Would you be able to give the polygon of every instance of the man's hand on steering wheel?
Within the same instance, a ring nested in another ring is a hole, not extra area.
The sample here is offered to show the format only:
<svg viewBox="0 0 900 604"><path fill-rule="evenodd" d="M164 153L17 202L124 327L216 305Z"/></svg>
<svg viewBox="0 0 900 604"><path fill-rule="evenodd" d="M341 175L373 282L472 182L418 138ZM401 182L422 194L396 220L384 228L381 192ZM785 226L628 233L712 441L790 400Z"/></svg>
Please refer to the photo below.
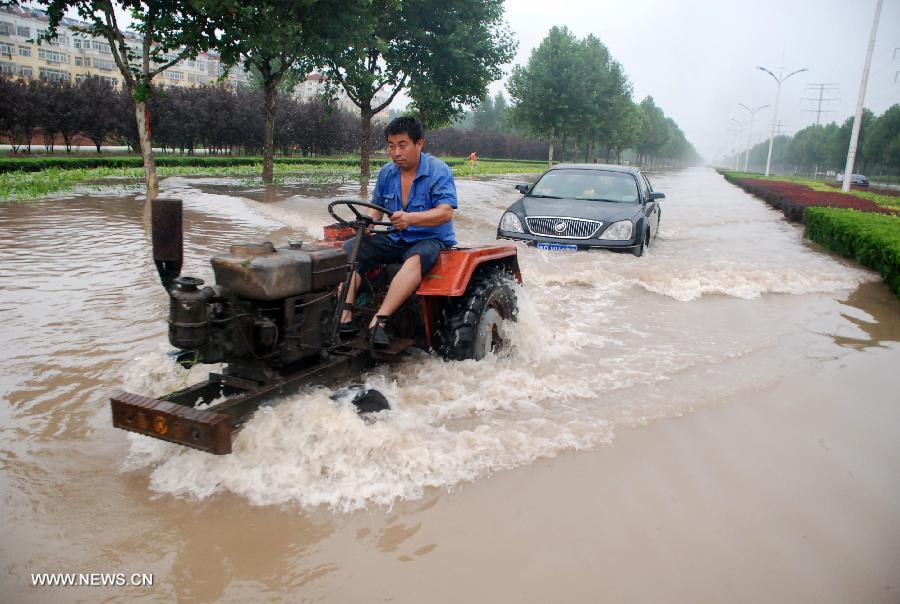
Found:
<svg viewBox="0 0 900 604"><path fill-rule="evenodd" d="M399 210L389 215L390 222L396 230L404 230L411 226L411 217L410 213L400 210Z"/></svg>
<svg viewBox="0 0 900 604"><path fill-rule="evenodd" d="M365 208L381 212L386 212L385 208L372 204L352 199L340 199L334 201L329 204L328 209L329 214L338 221L338 223L344 226L351 226L356 227L360 222L366 225L367 231L379 233L388 232L394 230L395 225L390 221L377 221L371 216L362 213L358 208ZM340 205L348 206L355 216L355 220L348 220L340 216L335 212L334 207ZM390 228L375 231L372 226L382 226Z"/></svg>

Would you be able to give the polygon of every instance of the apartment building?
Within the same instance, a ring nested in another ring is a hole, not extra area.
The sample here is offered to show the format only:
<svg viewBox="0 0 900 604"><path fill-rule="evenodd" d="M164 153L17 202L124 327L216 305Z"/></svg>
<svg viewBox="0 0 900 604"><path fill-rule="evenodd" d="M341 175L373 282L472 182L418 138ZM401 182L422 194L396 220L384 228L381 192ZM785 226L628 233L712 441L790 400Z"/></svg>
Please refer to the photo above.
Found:
<svg viewBox="0 0 900 604"><path fill-rule="evenodd" d="M17 7L0 8L0 73L12 77L70 81L76 83L87 76L97 76L114 85L121 85L123 78L112 55L111 49L106 39L85 36L74 29L83 23L65 18L57 29L57 39L36 44L35 40L48 28L48 18L42 10ZM194 59L181 61L155 78L157 84L191 87L216 82L225 70L217 54L210 52L200 54ZM247 75L240 67L232 67L225 82L235 85L248 83ZM127 40L129 45L138 50L142 40L138 35L129 34Z"/></svg>
<svg viewBox="0 0 900 604"><path fill-rule="evenodd" d="M86 24L65 17L57 29L57 38L37 44L35 40L48 29L48 18L42 10L18 7L0 8L0 73L6 76L28 79L34 78L69 81L75 83L88 76L97 76L113 85L121 85L123 78L113 57L110 46L104 38L89 37L78 32L77 28ZM224 74L226 69L215 52L204 52L193 59L181 61L155 78L155 84L188 87L214 83ZM324 75L311 72L304 82L297 85L293 92L296 98L307 101L321 96L325 89ZM233 86L249 84L248 74L239 66L232 66L225 81ZM336 102L342 108L357 114L359 110L343 90L338 90ZM143 39L133 33L127 36L128 44L138 51ZM373 101L377 105L387 99L387 94L381 91ZM382 112L377 118L385 118L387 112Z"/></svg>
<svg viewBox="0 0 900 604"><path fill-rule="evenodd" d="M324 92L326 87L325 77L319 73L315 72L308 75L305 81L297 85L294 89L294 96L299 99L304 101L308 101L321 96ZM358 113L359 109L351 100L343 89L339 89L337 95L336 102L339 107L353 113ZM377 105L384 102L388 98L388 94L382 91L373 98L373 105ZM386 118L387 112L383 111L376 116L379 119Z"/></svg>

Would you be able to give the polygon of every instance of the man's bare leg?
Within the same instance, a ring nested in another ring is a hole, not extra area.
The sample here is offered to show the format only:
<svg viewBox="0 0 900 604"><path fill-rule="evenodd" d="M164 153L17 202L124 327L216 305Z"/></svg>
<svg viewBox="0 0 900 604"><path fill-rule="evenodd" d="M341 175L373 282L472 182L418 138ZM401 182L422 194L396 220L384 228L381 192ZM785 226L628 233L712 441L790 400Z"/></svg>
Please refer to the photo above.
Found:
<svg viewBox="0 0 900 604"><path fill-rule="evenodd" d="M346 303L351 304L355 303L356 299L356 296L360 282L360 277L359 273L354 271L348 289ZM352 312L348 309L343 309L341 317L341 322L344 323L352 321ZM343 286L342 282L338 287L338 295L340 296Z"/></svg>
<svg viewBox="0 0 900 604"><path fill-rule="evenodd" d="M403 304L406 299L416 291L422 279L420 255L416 254L406 260L392 281L380 308L372 319L370 327L375 325L377 316L390 316Z"/></svg>

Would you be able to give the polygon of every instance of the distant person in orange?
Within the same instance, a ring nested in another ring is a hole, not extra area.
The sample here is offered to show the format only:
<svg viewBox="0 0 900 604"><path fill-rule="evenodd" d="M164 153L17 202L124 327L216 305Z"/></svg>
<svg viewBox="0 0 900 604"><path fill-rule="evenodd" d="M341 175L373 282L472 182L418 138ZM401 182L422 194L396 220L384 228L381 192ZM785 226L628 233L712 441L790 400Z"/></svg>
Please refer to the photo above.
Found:
<svg viewBox="0 0 900 604"><path fill-rule="evenodd" d="M472 152L469 157L470 165L471 168L475 168L477 165L477 154L476 152Z"/></svg>

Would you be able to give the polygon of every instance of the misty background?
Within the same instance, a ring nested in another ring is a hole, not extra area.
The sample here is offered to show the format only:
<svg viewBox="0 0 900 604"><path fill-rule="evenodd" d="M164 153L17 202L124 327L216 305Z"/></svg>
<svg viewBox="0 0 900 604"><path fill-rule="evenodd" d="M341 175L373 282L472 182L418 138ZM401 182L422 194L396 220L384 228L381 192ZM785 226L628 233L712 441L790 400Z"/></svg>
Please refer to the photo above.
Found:
<svg viewBox="0 0 900 604"><path fill-rule="evenodd" d="M506 0L506 19L520 44L514 64L523 64L553 25L568 26L578 38L595 33L624 68L633 85L635 101L651 94L659 106L678 123L691 143L708 160L716 159L738 144L744 149L746 130L739 138L727 131L734 126L733 118L745 123L749 115L736 104L743 103L754 108L765 104L774 105L776 84L771 76L755 68L760 64L777 74L783 65L786 73L806 67L810 71L790 77L782 86L778 113L779 133L791 135L816 121L819 89L807 87L813 84L833 85L824 95L820 123L842 122L854 114L870 31L874 16L876 0L853 2L833 0L761 1L753 2L690 0L675 2L663 0L609 0L599 3L587 0L552 2L533 0ZM864 105L879 115L900 99L900 1L886 0L883 6ZM772 119L771 107L757 114L753 130L754 144L769 137ZM491 93L505 90L505 80L492 84Z"/></svg>

